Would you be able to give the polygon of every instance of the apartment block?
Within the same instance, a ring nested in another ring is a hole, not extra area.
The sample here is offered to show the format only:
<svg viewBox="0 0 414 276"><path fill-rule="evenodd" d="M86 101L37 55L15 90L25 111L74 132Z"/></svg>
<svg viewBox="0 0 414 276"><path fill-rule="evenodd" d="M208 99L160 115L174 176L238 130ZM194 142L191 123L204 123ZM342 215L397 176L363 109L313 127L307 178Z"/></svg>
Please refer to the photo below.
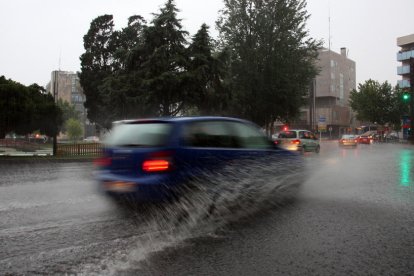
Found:
<svg viewBox="0 0 414 276"><path fill-rule="evenodd" d="M95 127L88 122L87 117L87 112L84 105L86 98L81 87L78 75L74 72L57 70L51 73L51 80L46 88L48 92L52 94L56 100L61 99L70 103L74 105L76 110L79 112L81 121L85 128L84 131L85 136L91 136L95 135Z"/></svg>
<svg viewBox="0 0 414 276"><path fill-rule="evenodd" d="M397 46L401 48L397 54L397 61L402 63L397 68L397 74L403 78L397 82L400 88L411 88L410 81L410 59L414 59L414 34L413 34L397 38Z"/></svg>
<svg viewBox="0 0 414 276"><path fill-rule="evenodd" d="M301 117L296 126L314 130L318 129L325 133L324 136L328 135L334 138L340 136L341 134L350 132L350 128L355 128L355 119L349 104L349 100L350 92L356 88L356 65L354 61L348 58L347 48L340 48L340 54L325 48L320 50L317 66L321 71L314 80L311 86L309 96L309 104L301 109Z"/></svg>

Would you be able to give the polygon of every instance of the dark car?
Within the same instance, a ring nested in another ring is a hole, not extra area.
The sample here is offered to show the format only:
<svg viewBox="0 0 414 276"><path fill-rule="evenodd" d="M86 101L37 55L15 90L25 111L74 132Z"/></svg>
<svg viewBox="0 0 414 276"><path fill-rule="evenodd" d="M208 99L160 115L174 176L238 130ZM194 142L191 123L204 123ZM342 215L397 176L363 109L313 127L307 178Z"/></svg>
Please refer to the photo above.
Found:
<svg viewBox="0 0 414 276"><path fill-rule="evenodd" d="M136 201L152 201L169 200L180 195L182 186L192 179L223 174L222 169L227 166L233 165L239 170L252 170L243 163L237 164L238 160L249 160L255 163L254 172L260 174L260 170L275 167L271 177L279 177L283 179L288 175L293 176L295 172L303 170L303 161L300 155L285 150L279 149L252 123L244 120L222 117L175 117L167 118L145 119L118 121L104 143L103 157L97 160L100 169L97 173L97 178L102 189L108 194L115 197L122 197L126 195ZM243 179L236 179L233 181L243 181Z"/></svg>

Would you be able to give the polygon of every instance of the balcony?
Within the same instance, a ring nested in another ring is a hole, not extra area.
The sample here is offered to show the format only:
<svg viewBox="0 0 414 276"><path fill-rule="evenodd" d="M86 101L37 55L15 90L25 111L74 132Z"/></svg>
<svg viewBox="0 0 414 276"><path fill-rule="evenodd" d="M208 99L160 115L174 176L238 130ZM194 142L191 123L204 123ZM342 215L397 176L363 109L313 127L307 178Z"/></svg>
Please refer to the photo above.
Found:
<svg viewBox="0 0 414 276"><path fill-rule="evenodd" d="M401 66L397 67L397 73L398 75L402 75L409 74L410 72L410 66Z"/></svg>
<svg viewBox="0 0 414 276"><path fill-rule="evenodd" d="M401 52L397 53L397 61L402 61L410 59L412 56L414 59L414 50L409 51Z"/></svg>
<svg viewBox="0 0 414 276"><path fill-rule="evenodd" d="M398 86L401 88L408 88L410 87L410 83L409 80L398 80Z"/></svg>

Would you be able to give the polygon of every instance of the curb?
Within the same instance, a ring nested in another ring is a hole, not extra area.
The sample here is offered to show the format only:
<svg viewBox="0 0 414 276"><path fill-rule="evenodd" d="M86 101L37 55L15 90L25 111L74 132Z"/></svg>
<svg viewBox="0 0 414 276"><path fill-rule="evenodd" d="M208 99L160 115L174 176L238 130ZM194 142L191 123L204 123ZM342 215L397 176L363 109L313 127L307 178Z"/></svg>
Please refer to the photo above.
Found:
<svg viewBox="0 0 414 276"><path fill-rule="evenodd" d="M28 164L33 163L59 163L82 162L94 162L92 161L98 157L99 156L95 156L79 157L80 156L72 157L63 157L43 156L0 156L0 165L9 164L24 163Z"/></svg>

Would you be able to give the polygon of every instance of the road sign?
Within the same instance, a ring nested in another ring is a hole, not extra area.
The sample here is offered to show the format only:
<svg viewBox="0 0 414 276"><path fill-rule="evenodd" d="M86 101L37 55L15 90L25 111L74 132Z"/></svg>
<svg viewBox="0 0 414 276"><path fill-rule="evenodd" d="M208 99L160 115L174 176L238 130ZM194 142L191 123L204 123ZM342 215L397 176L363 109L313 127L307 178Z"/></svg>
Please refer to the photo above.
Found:
<svg viewBox="0 0 414 276"><path fill-rule="evenodd" d="M321 132L326 132L327 128L327 127L325 122L319 122L318 125L318 131Z"/></svg>

